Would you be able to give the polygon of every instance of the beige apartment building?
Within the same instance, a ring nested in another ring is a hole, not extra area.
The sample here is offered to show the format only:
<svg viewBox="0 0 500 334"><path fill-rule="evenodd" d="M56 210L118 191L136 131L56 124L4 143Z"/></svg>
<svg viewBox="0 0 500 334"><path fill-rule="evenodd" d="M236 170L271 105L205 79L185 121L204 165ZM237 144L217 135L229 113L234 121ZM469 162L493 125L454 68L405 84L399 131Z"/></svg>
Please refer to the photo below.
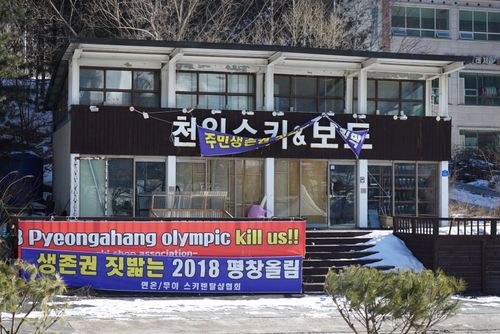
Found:
<svg viewBox="0 0 500 334"><path fill-rule="evenodd" d="M500 148L500 1L426 0L409 0L405 1L381 1L376 19L379 23L383 51L470 56L470 62L458 71L449 74L447 78L426 78L433 83L426 87L432 87L431 98L427 102L427 115L439 115L438 98L447 98L449 103L449 114L452 119L452 144L454 149L465 147L485 149L492 146ZM439 96L438 89L439 84L448 86L449 96Z"/></svg>

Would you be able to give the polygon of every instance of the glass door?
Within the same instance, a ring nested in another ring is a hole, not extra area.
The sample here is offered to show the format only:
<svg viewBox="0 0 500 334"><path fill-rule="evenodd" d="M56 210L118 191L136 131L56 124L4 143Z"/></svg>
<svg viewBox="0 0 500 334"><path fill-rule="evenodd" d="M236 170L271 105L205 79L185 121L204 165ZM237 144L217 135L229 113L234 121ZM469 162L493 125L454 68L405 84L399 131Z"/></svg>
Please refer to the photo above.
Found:
<svg viewBox="0 0 500 334"><path fill-rule="evenodd" d="M135 161L135 194L136 198L135 207L135 216L145 217L150 216L150 210L152 195L156 193L161 193L165 191L165 162L159 161Z"/></svg>
<svg viewBox="0 0 500 334"><path fill-rule="evenodd" d="M349 165L329 164L329 185L328 189L329 195L329 223L331 228L351 228L355 226L355 212L356 202L355 189L356 185L355 170L355 165Z"/></svg>
<svg viewBox="0 0 500 334"><path fill-rule="evenodd" d="M393 198L392 194L393 192L393 172L392 165L372 165L368 167L368 227L372 228L376 228L380 227L380 217L385 216L392 216Z"/></svg>

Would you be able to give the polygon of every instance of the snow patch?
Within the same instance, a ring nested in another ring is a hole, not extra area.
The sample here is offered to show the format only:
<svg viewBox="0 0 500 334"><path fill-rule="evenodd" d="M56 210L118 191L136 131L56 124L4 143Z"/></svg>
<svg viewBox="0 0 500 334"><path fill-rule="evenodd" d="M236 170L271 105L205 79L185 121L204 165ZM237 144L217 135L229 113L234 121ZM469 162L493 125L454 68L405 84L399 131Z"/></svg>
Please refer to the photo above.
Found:
<svg viewBox="0 0 500 334"><path fill-rule="evenodd" d="M375 245L368 251L377 251L378 253L363 258L366 259L380 259L382 260L368 265L366 266L393 266L398 269L411 270L418 272L425 269L422 263L416 258L413 255L402 240L394 236L391 231L376 230L368 235L371 239L366 243Z"/></svg>
<svg viewBox="0 0 500 334"><path fill-rule="evenodd" d="M480 179L473 181L465 183L472 186L480 187L483 187L488 188L489 186L489 181L483 179Z"/></svg>
<svg viewBox="0 0 500 334"><path fill-rule="evenodd" d="M212 320L216 314L218 319L236 312L250 316L255 315L275 314L279 310L289 313L300 307L302 311L297 310L297 316L305 316L315 318L325 318L329 316L324 310L331 309L332 303L330 298L324 295L318 296L305 295L298 297L268 296L242 296L201 298L193 297L132 298L87 298L75 297L61 297L67 304L67 308L63 314L66 319L73 317L89 319L125 319L161 317L167 319L183 319L187 313L191 319L210 314ZM29 318L41 316L40 312L31 313Z"/></svg>
<svg viewBox="0 0 500 334"><path fill-rule="evenodd" d="M500 198L485 196L480 195L471 193L465 190L454 188L450 190L449 195L450 199L456 201L478 206L485 207L485 208L494 209L500 206Z"/></svg>

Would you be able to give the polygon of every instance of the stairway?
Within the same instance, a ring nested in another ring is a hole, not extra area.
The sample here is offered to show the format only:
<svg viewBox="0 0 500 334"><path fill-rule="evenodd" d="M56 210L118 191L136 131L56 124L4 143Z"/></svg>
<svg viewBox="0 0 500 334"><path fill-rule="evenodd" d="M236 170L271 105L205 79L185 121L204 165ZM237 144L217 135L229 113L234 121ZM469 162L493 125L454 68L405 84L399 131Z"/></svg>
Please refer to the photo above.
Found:
<svg viewBox="0 0 500 334"><path fill-rule="evenodd" d="M339 270L344 267L352 265L361 265L361 266L378 262L381 259L363 259L364 257L378 253L375 251L371 251L372 244L366 243L370 240L367 236L371 231L353 231L319 230L308 230L306 233L306 252L303 264L303 293L322 293L326 275L329 269ZM394 268L391 266L375 266L381 270L388 270Z"/></svg>

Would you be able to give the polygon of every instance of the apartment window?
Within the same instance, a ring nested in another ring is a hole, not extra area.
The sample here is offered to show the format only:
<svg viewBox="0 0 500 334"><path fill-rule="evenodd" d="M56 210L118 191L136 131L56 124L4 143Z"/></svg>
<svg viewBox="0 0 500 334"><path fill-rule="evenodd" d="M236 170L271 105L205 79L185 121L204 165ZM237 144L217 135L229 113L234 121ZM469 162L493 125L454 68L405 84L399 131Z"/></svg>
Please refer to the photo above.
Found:
<svg viewBox="0 0 500 334"><path fill-rule="evenodd" d="M112 69L82 68L80 71L80 104L95 105L110 105L152 107L159 107L160 103L160 83L158 71L144 70L126 70Z"/></svg>
<svg viewBox="0 0 500 334"><path fill-rule="evenodd" d="M320 112L325 112L332 111L336 113L344 113L344 99L345 89L344 78L332 77L298 76L274 75L274 90L275 108L282 111Z"/></svg>
<svg viewBox="0 0 500 334"><path fill-rule="evenodd" d="M176 103L178 107L210 109L251 110L255 109L255 84L254 75L250 74L235 74L206 72L177 72L177 80Z"/></svg>
<svg viewBox="0 0 500 334"><path fill-rule="evenodd" d="M424 8L393 6L391 10L391 31L393 35L400 36L410 36L436 38L450 38L449 27L449 9Z"/></svg>
<svg viewBox="0 0 500 334"><path fill-rule="evenodd" d="M460 39L481 40L487 40L500 41L500 12L465 11L460 11L459 16L459 33Z"/></svg>
<svg viewBox="0 0 500 334"><path fill-rule="evenodd" d="M500 75L495 75L475 73L460 73L460 78L463 78L464 82L464 87L465 105L483 105L500 106Z"/></svg>
<svg viewBox="0 0 500 334"><path fill-rule="evenodd" d="M464 148L471 149L479 149L483 151L483 152L487 152L491 150L496 151L500 148L500 130L476 129L460 129L459 133L463 144Z"/></svg>
<svg viewBox="0 0 500 334"><path fill-rule="evenodd" d="M407 116L425 116L425 109L424 82L420 81L392 80L368 79L367 84L367 114L397 115L402 109ZM353 112L357 114L357 79L354 79L354 95Z"/></svg>

